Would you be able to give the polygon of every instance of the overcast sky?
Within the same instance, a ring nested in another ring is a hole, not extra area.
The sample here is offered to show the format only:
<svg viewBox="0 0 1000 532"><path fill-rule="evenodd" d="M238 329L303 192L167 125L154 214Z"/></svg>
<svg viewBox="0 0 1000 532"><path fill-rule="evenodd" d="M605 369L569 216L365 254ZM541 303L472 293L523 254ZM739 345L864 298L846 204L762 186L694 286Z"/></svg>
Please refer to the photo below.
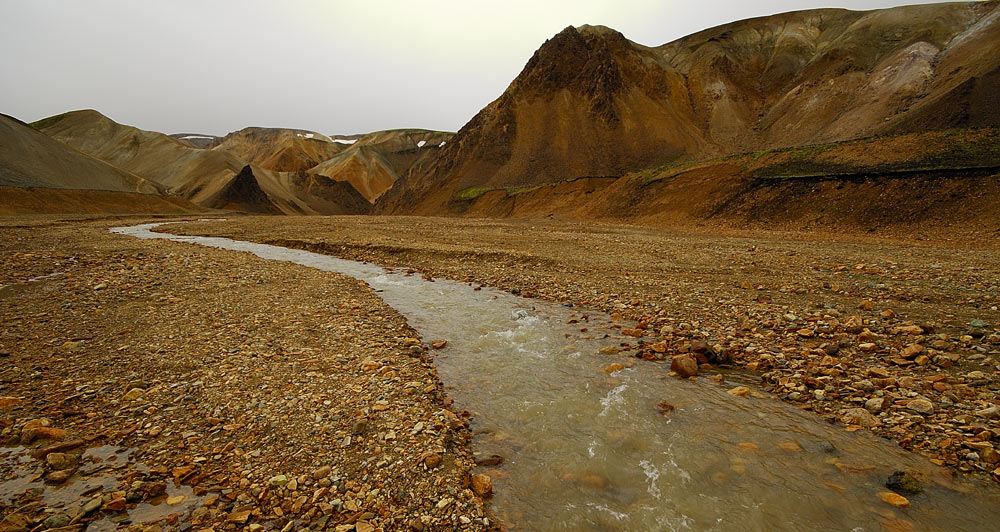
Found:
<svg viewBox="0 0 1000 532"><path fill-rule="evenodd" d="M569 25L602 24L618 30L631 40L647 45L660 45L699 30L740 19L786 11L822 7L870 9L921 2L878 0L711 0L693 3L689 0L489 0L216 1L72 0L0 0L0 111L29 122L71 109L94 108L122 123L156 131L222 134L247 126L297 127L329 134L362 132L403 127L457 130L481 108L500 95L543 41Z"/></svg>

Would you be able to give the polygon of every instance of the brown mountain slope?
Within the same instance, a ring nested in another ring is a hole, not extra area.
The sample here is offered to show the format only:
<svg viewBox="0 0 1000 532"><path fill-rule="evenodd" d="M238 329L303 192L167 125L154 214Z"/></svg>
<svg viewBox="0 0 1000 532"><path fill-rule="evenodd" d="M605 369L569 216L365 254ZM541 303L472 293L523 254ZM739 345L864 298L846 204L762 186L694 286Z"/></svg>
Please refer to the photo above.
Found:
<svg viewBox="0 0 1000 532"><path fill-rule="evenodd" d="M1000 15L996 1L911 6L864 12L830 9L795 12L741 21L706 30L656 48L643 47L604 27L568 28L541 46L501 97L479 112L436 157L418 164L379 201L379 212L441 214L450 200L479 188L521 186L586 177L613 176L662 163L773 148L844 140L885 133L1000 124L995 81L1000 62Z"/></svg>
<svg viewBox="0 0 1000 532"><path fill-rule="evenodd" d="M85 154L55 140L14 118L0 114L0 185L71 189L99 190L159 194L164 187Z"/></svg>
<svg viewBox="0 0 1000 532"><path fill-rule="evenodd" d="M256 166L270 170L295 172L306 170L334 156L344 149L344 144L335 143L330 138L318 133L303 130L253 127L248 127L225 136L211 148L215 151L226 151Z"/></svg>
<svg viewBox="0 0 1000 532"><path fill-rule="evenodd" d="M194 148L166 135L117 123L95 111L87 110L67 113L42 120L35 124L41 131L81 151L162 185L171 192L182 196L199 205L217 207L221 197L235 200L222 202L236 209L249 209L253 212L278 212L290 214L345 214L368 211L368 206L355 212L348 209L357 204L357 195L335 185L303 187L296 183L303 179L296 173L278 172L251 166L251 175L256 186L245 176L238 178L248 163L228 151ZM333 201L331 196L336 190L345 195L342 201ZM270 206L256 193L255 188L262 192ZM230 198L231 189L240 193Z"/></svg>
<svg viewBox="0 0 1000 532"><path fill-rule="evenodd" d="M336 181L345 181L351 183L364 197L373 202L392 186L399 177L407 172L416 163L431 157L453 137L453 133L424 130L407 129L375 132L362 136L337 155L309 169L309 173L327 177Z"/></svg>
<svg viewBox="0 0 1000 532"><path fill-rule="evenodd" d="M953 227L1000 233L1000 139L1000 128L994 127L906 134L763 151L669 165L632 173L617 179L586 178L536 186L482 189L464 199L451 200L447 208L453 213L481 217L559 216L569 218L619 220L659 226L701 224L751 226L791 229L831 228L868 231L877 230L938 231Z"/></svg>

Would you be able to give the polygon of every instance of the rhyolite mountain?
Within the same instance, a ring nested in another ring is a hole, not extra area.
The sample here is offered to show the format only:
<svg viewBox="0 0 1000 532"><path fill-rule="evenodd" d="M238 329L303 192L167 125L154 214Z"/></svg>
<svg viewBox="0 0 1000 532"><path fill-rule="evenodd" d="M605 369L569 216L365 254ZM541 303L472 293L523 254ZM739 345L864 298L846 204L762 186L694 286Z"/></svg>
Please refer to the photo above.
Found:
<svg viewBox="0 0 1000 532"><path fill-rule="evenodd" d="M0 114L0 214L32 214L69 212L99 214L106 213L187 213L200 211L199 207L179 197L165 195L165 187L76 150L38 131L29 125L12 117Z"/></svg>
<svg viewBox="0 0 1000 532"><path fill-rule="evenodd" d="M377 212L404 214L456 214L468 208L462 203L494 189L515 192L540 185L587 179L593 192L630 172L682 162L788 147L821 144L869 137L1000 124L1000 12L996 1L909 6L864 12L835 9L801 11L745 20L712 28L657 47L638 45L614 30L598 26L569 27L542 44L504 93L470 120L435 156L417 164L378 201ZM503 215L503 210L487 209L482 214Z"/></svg>
<svg viewBox="0 0 1000 532"><path fill-rule="evenodd" d="M94 110L72 111L41 120L31 125L51 137L82 152L162 186L168 192L178 195L206 208L219 208L264 213L307 214L354 214L370 212L371 204L353 187L326 177L298 172L284 172L248 164L240 155L256 155L261 152L251 150L235 153L222 149L201 149L171 136L118 123ZM252 143L248 141L235 144L243 148Z"/></svg>

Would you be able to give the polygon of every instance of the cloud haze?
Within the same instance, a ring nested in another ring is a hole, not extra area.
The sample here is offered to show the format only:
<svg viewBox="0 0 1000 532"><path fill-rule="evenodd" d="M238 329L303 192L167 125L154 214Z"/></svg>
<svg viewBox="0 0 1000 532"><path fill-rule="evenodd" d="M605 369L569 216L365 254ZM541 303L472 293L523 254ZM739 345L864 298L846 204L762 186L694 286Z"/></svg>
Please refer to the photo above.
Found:
<svg viewBox="0 0 1000 532"><path fill-rule="evenodd" d="M644 45L658 45L709 27L745 18L799 9L834 6L856 9L871 9L915 2L875 0L715 1L694 5L686 1L621 0L616 2L591 0L490 2L451 0L424 2L377 0L346 2L295 0L271 1L110 1L0 0L1 42L5 57L0 64L0 111L30 121L71 109L94 108L124 123L158 131L223 134L249 125L307 128L329 134L361 132L401 127L455 130L499 95L541 43L568 25L603 24Z"/></svg>

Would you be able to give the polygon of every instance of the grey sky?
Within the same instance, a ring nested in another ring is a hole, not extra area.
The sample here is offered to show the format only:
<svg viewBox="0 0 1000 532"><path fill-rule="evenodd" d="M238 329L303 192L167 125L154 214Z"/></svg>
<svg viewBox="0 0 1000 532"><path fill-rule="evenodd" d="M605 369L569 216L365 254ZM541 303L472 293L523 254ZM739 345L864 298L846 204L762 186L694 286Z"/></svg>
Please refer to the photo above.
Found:
<svg viewBox="0 0 1000 532"><path fill-rule="evenodd" d="M118 121L153 131L223 134L250 125L305 128L328 134L363 132L403 127L456 130L506 88L540 44L568 25L602 24L618 30L635 42L656 46L711 26L755 16L818 7L870 9L922 2L878 0L713 0L524 1L432 0L276 1L0 0L0 112L30 121L71 109L94 108Z"/></svg>

